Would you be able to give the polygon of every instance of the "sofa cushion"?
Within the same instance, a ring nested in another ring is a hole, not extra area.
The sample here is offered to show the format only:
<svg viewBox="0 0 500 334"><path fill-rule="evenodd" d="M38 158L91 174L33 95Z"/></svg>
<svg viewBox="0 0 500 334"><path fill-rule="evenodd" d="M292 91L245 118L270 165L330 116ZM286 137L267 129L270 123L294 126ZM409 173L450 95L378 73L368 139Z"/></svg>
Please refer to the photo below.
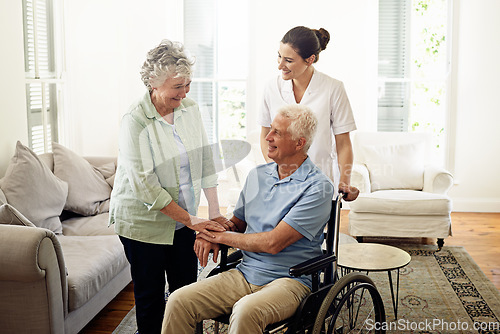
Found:
<svg viewBox="0 0 500 334"><path fill-rule="evenodd" d="M93 216L87 216L73 217L62 221L63 235L68 236L84 236L107 235L116 235L113 227L108 227L109 215L108 211L104 213Z"/></svg>
<svg viewBox="0 0 500 334"><path fill-rule="evenodd" d="M117 235L109 236L68 236L60 235L58 238L62 248L67 269L68 274L67 278L68 286L68 304L69 312L79 308L96 295L109 282L128 265L124 252L123 247Z"/></svg>
<svg viewBox="0 0 500 334"><path fill-rule="evenodd" d="M57 178L33 151L18 141L16 147L15 153L8 167L5 175L0 185L4 193L8 203L14 207L36 226L46 228L56 233L62 233L62 227L59 217L65 204L68 193L68 187L67 183Z"/></svg>
<svg viewBox="0 0 500 334"><path fill-rule="evenodd" d="M424 143L411 143L413 144L389 145L376 146L370 145L362 146L364 162L369 172L372 191L387 189L406 189L421 190L423 187L424 163Z"/></svg>
<svg viewBox="0 0 500 334"><path fill-rule="evenodd" d="M349 207L352 212L362 213L372 213L389 215L416 216L449 215L451 211L451 199L445 195L425 192L412 190L382 190L370 193L361 193L355 201L349 202Z"/></svg>
<svg viewBox="0 0 500 334"><path fill-rule="evenodd" d="M36 226L32 223L23 215L16 209L8 204L6 203L0 206L0 224L17 225L32 227Z"/></svg>
<svg viewBox="0 0 500 334"><path fill-rule="evenodd" d="M57 143L53 143L54 169L54 174L61 179L68 183L69 191L67 200L64 208L82 215L87 216L109 211L109 200L112 189L101 172L100 172L85 159L72 151Z"/></svg>

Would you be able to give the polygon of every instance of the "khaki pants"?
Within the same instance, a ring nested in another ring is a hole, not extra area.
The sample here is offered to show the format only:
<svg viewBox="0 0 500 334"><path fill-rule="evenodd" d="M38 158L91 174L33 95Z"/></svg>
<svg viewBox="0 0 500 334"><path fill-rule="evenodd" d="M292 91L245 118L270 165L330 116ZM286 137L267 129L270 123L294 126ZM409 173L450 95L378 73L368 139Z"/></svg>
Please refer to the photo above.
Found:
<svg viewBox="0 0 500 334"><path fill-rule="evenodd" d="M281 278L263 286L250 285L238 270L234 269L181 288L170 295L166 305L162 328L162 334L193 334L197 323L205 319L211 319L221 315L231 313L229 334L262 333L267 325L291 317L295 312L303 298L310 292L309 288L296 280L289 278Z"/></svg>

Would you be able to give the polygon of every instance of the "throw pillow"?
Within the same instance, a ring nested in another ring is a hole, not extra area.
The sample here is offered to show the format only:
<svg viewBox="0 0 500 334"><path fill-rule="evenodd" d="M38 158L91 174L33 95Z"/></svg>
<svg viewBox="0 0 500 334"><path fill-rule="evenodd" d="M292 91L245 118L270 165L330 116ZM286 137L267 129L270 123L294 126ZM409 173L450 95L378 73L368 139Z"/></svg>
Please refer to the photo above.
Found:
<svg viewBox="0 0 500 334"><path fill-rule="evenodd" d="M424 160L424 143L414 143L412 144L373 146L366 146L362 147L366 165L369 172L372 191L388 189L403 189L422 190L423 186Z"/></svg>
<svg viewBox="0 0 500 334"><path fill-rule="evenodd" d="M15 153L7 169L5 176L2 180L1 186L8 203L14 207L36 226L46 228L56 233L62 233L62 226L59 217L65 204L68 193L68 184L56 177L52 172L38 157L33 151L18 141L16 147Z"/></svg>
<svg viewBox="0 0 500 334"><path fill-rule="evenodd" d="M55 142L52 144L54 159L54 174L62 180L67 181L69 190L67 200L64 209L86 216L95 215L104 212L109 211L109 200L112 188L107 182L104 176L98 170L82 157L65 147Z"/></svg>
<svg viewBox="0 0 500 334"><path fill-rule="evenodd" d="M113 162L111 162L95 168L104 176L104 177L107 183L108 183L113 189L116 170L116 164Z"/></svg>
<svg viewBox="0 0 500 334"><path fill-rule="evenodd" d="M0 206L0 224L18 225L31 227L35 227L36 226L32 223L25 217L16 209L10 205L8 204L4 204Z"/></svg>
<svg viewBox="0 0 500 334"><path fill-rule="evenodd" d="M7 203L7 200L2 190L1 189L1 181L2 181L0 178L0 205L3 204Z"/></svg>

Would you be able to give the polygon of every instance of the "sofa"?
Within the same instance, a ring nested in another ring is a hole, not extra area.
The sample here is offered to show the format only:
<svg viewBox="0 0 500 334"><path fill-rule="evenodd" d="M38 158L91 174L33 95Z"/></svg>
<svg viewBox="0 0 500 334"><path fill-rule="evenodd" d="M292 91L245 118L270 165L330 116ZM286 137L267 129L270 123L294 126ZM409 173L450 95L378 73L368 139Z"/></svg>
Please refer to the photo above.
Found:
<svg viewBox="0 0 500 334"><path fill-rule="evenodd" d="M120 241L113 228L108 226L109 202L116 169L116 158L98 157L83 157L56 143L52 144L53 153L37 155L18 141L15 153L0 183L0 333L77 333L121 291L131 282L130 269Z"/></svg>

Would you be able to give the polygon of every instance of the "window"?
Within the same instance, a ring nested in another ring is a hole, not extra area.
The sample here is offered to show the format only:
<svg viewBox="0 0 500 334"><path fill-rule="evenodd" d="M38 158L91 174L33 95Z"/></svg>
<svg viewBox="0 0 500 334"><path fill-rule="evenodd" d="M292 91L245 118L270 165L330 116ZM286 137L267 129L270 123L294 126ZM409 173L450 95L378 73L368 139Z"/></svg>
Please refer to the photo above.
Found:
<svg viewBox="0 0 500 334"><path fill-rule="evenodd" d="M446 98L450 66L448 40L448 29L450 20L448 0L379 0L379 65L378 70L379 80L378 121L377 125L378 131L420 131L433 133L437 156L443 161L445 154L444 150L445 142L445 126L447 113Z"/></svg>
<svg viewBox="0 0 500 334"><path fill-rule="evenodd" d="M58 115L61 103L62 73L60 63L61 58L58 53L62 52L57 44L58 28L56 17L58 11L56 10L57 0L23 0L25 60L26 91L28 120L29 146L37 153L51 152L51 141L58 141Z"/></svg>
<svg viewBox="0 0 500 334"><path fill-rule="evenodd" d="M244 139L246 135L246 119L245 109L247 66L247 15L239 15L235 13L246 13L247 0L184 0L184 45L196 58L195 72L191 88L190 95L199 105L210 142L217 142L223 139Z"/></svg>

